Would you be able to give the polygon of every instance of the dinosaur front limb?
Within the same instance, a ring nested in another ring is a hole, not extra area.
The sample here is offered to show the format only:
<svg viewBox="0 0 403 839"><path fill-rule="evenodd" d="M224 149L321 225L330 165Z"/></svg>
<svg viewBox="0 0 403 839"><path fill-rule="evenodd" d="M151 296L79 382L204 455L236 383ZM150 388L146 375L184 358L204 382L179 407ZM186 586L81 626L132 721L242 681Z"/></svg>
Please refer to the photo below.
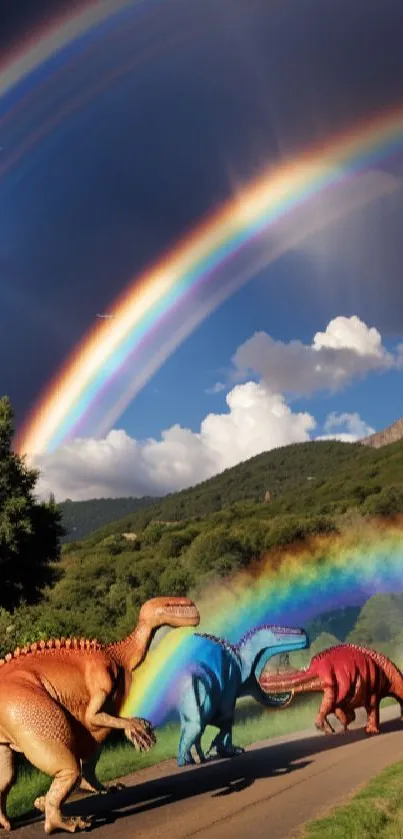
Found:
<svg viewBox="0 0 403 839"><path fill-rule="evenodd" d="M187 721L184 723L182 722L177 761L178 766L193 765L195 761L190 750L194 744L200 762L205 762L205 756L201 747L201 738L202 734L200 722L191 722Z"/></svg>
<svg viewBox="0 0 403 839"><path fill-rule="evenodd" d="M121 718L115 717L101 710L107 700L109 691L102 690L98 690L91 698L86 711L86 724L90 727L98 727L124 730L126 736L139 751L147 751L155 745L156 739L153 728L147 720L140 718Z"/></svg>
<svg viewBox="0 0 403 839"><path fill-rule="evenodd" d="M334 733L334 730L327 719L327 715L335 711L335 698L333 688L329 686L324 689L323 698L315 722L316 728L323 731L327 734Z"/></svg>
<svg viewBox="0 0 403 839"><path fill-rule="evenodd" d="M0 745L0 826L6 830L10 830L11 826L6 814L6 801L8 793L12 785L14 778L14 756L12 751L8 745Z"/></svg>

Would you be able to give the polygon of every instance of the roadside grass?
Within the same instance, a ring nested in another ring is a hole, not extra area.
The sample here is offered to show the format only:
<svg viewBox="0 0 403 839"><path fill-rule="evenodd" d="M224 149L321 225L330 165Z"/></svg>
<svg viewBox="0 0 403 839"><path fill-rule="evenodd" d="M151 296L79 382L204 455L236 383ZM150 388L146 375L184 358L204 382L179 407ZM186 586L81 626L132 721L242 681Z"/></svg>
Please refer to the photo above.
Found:
<svg viewBox="0 0 403 839"><path fill-rule="evenodd" d="M303 839L403 839L403 762L399 762L385 769L353 798L350 803L335 809L328 817L308 823L303 832Z"/></svg>
<svg viewBox="0 0 403 839"><path fill-rule="evenodd" d="M314 714L318 704L318 697L303 697L292 706L283 711L264 711L258 706L247 700L240 701L237 706L233 734L234 743L245 747L255 742L313 727ZM107 782L161 762L170 758L176 758L179 736L179 724L171 724L157 730L157 745L147 754L139 754L124 738L116 743L107 743L103 749L97 767L97 775L101 781ZM8 816L15 819L33 810L33 799L47 791L50 782L48 776L30 767L23 759L19 759L17 782L11 790L7 802ZM206 751L217 730L209 726L203 736L202 745Z"/></svg>

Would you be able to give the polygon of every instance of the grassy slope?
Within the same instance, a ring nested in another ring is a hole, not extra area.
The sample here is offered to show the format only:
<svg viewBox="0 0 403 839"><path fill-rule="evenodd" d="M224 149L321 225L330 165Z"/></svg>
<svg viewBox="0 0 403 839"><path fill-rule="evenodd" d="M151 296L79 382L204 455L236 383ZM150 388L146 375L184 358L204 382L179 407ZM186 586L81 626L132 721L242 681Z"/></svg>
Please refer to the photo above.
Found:
<svg viewBox="0 0 403 839"><path fill-rule="evenodd" d="M347 804L336 809L326 818L314 821L307 825L303 835L305 839L400 839L403 835L403 800L402 796L403 780L403 763L401 762L387 768L374 779Z"/></svg>

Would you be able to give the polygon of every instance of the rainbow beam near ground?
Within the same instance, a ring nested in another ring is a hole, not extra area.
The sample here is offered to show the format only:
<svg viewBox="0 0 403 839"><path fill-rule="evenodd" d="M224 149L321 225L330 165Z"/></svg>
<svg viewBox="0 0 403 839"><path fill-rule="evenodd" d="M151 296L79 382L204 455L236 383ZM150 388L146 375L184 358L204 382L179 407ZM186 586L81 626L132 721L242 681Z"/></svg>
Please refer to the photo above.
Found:
<svg viewBox="0 0 403 839"><path fill-rule="evenodd" d="M195 599L201 615L201 623L196 632L209 632L235 642L254 626L265 623L301 626L318 614L350 605L360 605L373 594L403 592L403 519L393 524L373 524L359 537L353 532L344 535L317 538L297 549L270 554L246 571L213 586ZM134 675L131 693L122 712L122 716L141 716L147 718L156 725L161 725L168 719L176 706L181 688L181 678L192 665L194 654L187 641L196 630L176 629L170 631L148 655L144 663Z"/></svg>
<svg viewBox="0 0 403 839"><path fill-rule="evenodd" d="M114 315L113 319L90 330L42 395L17 437L16 446L18 451L31 457L53 450L72 437L83 418L112 381L116 380L129 357L135 371L136 352L140 352L145 343L152 343L161 324L169 320L179 306L205 285L210 289L203 304L193 308L184 323L162 346L156 340L146 367L140 371L129 391L122 393L105 419L104 431L110 428L137 392L187 336L234 290L234 286L220 287L220 271L256 239L282 219L316 195L375 167L379 161L402 149L403 133L403 107L376 117L289 161L274 165L262 173L256 180L237 192L227 203L201 223L144 273L134 278L127 289L110 308ZM246 272L239 282L246 282L250 275Z"/></svg>

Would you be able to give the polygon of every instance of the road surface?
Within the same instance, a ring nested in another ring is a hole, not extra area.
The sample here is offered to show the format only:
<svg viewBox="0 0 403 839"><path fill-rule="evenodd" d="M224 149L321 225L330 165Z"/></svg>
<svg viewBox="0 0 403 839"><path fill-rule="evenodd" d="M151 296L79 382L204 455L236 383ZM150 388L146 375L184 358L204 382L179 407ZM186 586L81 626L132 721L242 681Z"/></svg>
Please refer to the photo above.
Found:
<svg viewBox="0 0 403 839"><path fill-rule="evenodd" d="M383 710L380 737L367 738L362 729L330 736L308 731L256 744L243 755L235 759L215 761L201 766L179 769L173 759L125 778L126 789L106 796L89 796L72 802L66 808L66 814L92 815L96 839L145 839L247 839L250 835L257 839L287 839L295 834L302 824L345 800L361 784L367 781L389 764L403 759L403 726L397 718L398 708L394 705ZM44 836L42 820L20 827L13 835L18 839L37 839Z"/></svg>

